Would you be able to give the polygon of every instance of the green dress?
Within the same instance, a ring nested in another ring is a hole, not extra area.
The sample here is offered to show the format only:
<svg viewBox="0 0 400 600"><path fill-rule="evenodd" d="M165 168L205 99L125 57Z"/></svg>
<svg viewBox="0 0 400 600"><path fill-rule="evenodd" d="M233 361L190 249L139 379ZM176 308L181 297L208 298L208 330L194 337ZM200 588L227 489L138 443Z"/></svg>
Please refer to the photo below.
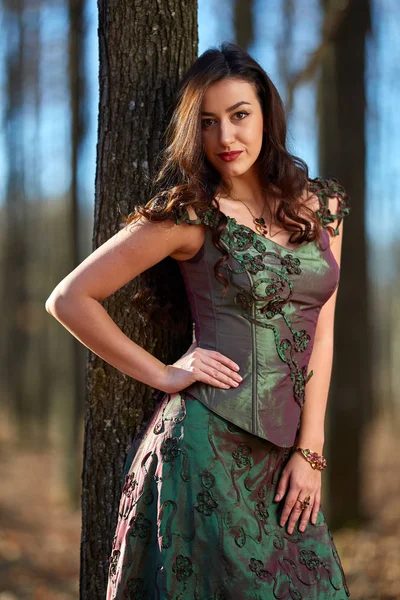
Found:
<svg viewBox="0 0 400 600"><path fill-rule="evenodd" d="M174 394L161 393L150 422L134 440L126 462L116 530L110 555L106 600L251 600L328 600L345 600L350 594L334 540L320 508L316 524L308 523L304 532L299 531L297 522L291 535L279 523L285 499L275 503L274 497L280 476L298 438L306 385L313 373L307 372L319 311L339 285L340 270L329 245L328 224L347 215L350 209L348 195L336 179L315 178L308 182L321 203L317 213L322 223L322 246L315 240L292 250L280 245L211 207L200 219L191 220L186 210L178 211L175 223L207 224L204 245L192 259L179 262L194 320L197 344L202 348L215 349L238 363L243 380L238 387L226 390L198 382ZM229 282L227 294L222 294L223 286L214 275L213 266L223 253L212 242L212 228L220 219L227 225L220 239L227 257L222 270ZM329 200L337 197L337 210L331 214Z"/></svg>

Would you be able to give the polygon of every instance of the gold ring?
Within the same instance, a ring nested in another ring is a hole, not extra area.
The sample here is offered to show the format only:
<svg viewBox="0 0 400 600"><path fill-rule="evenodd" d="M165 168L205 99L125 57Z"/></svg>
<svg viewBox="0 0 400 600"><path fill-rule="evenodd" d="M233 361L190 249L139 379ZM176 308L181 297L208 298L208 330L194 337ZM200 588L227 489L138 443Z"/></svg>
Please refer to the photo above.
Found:
<svg viewBox="0 0 400 600"><path fill-rule="evenodd" d="M310 505L310 496L308 496L303 500L298 499L301 505L302 511Z"/></svg>

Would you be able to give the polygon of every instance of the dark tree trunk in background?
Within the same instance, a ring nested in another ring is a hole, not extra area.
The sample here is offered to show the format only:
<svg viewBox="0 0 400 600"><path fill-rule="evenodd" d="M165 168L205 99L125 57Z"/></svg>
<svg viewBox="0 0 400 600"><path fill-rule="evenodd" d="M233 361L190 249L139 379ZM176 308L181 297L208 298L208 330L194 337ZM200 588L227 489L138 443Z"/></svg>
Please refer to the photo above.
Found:
<svg viewBox="0 0 400 600"><path fill-rule="evenodd" d="M154 171L162 133L165 127L165 112L171 101L178 82L197 56L197 5L195 1L168 0L143 3L99 0L100 86L100 108L97 155L96 197L93 250L118 231L120 223L120 208L125 215L137 204L146 202L149 198L149 177ZM121 491L121 477L127 453L138 426L152 415L151 389L121 373L90 352L87 377L88 392L85 425L82 507L83 512L81 558L80 598L86 600L100 599L104 597L114 530L117 522L117 512ZM129 309L131 296L143 282L160 275L160 271L151 269L103 302L109 314L129 337L166 363L177 359L190 345L192 338L191 322L188 314L181 316L188 321L187 335L180 337L151 323L142 324Z"/></svg>
<svg viewBox="0 0 400 600"><path fill-rule="evenodd" d="M32 312L35 316L35 326L32 333L33 340L31 352L36 360L32 365L28 379L28 386L32 391L30 401L35 408L38 423L37 434L42 446L46 447L50 441L51 389L49 383L51 379L51 366L49 360L48 330L49 320L44 317L42 307L42 295L36 286L28 286L31 297ZM35 255L35 264L31 261L29 270L36 272L35 265L47 264L48 251L45 241L48 229L46 204L44 200L41 181L42 165L42 156L36 147L34 151L27 153L32 164L31 171L32 180L29 186L32 196L36 199L34 212L36 219L30 214L30 256ZM40 66L43 59L41 29L41 18L42 0L36 0L34 5L30 4L29 28L30 36L29 44L30 66L28 73L33 97L32 101L35 118L35 132L33 138L39 141L42 104L42 86L40 74ZM41 272L41 283L47 281Z"/></svg>
<svg viewBox="0 0 400 600"><path fill-rule="evenodd" d="M329 499L328 506L328 518L333 528L348 524L354 524L365 516L362 500L362 476L360 458L365 436L366 427L372 416L371 337L368 290L365 229L365 110L366 106L365 89L365 50L366 36L370 28L370 13L369 2L364 0L353 0L349 5L343 20L327 50L323 61L319 103L320 125L320 174L325 177L336 176L345 187L352 199L352 213L344 221L341 278L337 301L335 335L335 353L332 377L331 394L328 404L329 433L326 446L329 459L328 480ZM324 0L325 11L334 9L341 3Z"/></svg>
<svg viewBox="0 0 400 600"><path fill-rule="evenodd" d="M1 5L5 37L4 50L4 93L5 104L3 128L6 142L6 166L5 199L1 225L2 254L1 259L2 272L1 299L2 312L0 338L1 390L2 405L14 419L16 437L22 445L43 448L49 443L50 399L48 347L47 342L47 321L42 316L42 258L44 234L43 223L45 218L41 200L41 181L40 118L42 94L40 72L42 53L42 39L40 35L41 0L28 3L24 0L15 1L5 0Z"/></svg>
<svg viewBox="0 0 400 600"><path fill-rule="evenodd" d="M234 7L234 27L236 42L240 47L247 51L254 38L253 16L254 12L254 4L253 0L235 0Z"/></svg>
<svg viewBox="0 0 400 600"><path fill-rule="evenodd" d="M284 0L283 7L284 14L283 29L282 35L279 42L278 51L279 70L286 85L289 86L291 81L292 73L291 73L293 58L293 38L296 25L294 0ZM290 113L291 107L288 107L287 116L288 117Z"/></svg>
<svg viewBox="0 0 400 600"><path fill-rule="evenodd" d="M25 175L26 168L23 142L24 138L24 122L23 118L24 100L26 46L26 31L23 20L25 7L23 0L4 3L4 14L5 30L10 36L5 45L6 50L5 63L7 104L5 110L5 120L7 125L5 132L8 166L5 194L4 264L3 281L2 347L4 375L6 383L6 396L10 405L13 409L18 437L24 444L31 440L32 404L26 394L26 384L25 379L27 372L29 340L27 321L29 317L27 282L27 209L25 193Z"/></svg>

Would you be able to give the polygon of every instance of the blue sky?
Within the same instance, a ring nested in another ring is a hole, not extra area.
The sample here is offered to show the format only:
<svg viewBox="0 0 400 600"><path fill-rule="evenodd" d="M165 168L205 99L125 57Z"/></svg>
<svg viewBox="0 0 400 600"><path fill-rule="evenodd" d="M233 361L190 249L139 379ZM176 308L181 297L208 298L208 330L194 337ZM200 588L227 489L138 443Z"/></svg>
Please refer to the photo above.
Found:
<svg viewBox="0 0 400 600"><path fill-rule="evenodd" d="M372 2L374 39L367 43L367 69L366 76L368 103L366 118L367 148L367 210L366 219L368 235L374 236L377 220L384 231L380 238L386 241L397 235L398 202L400 156L398 152L399 129L398 106L400 99L400 64L398 60L400 33L400 8L395 0L375 0ZM40 18L41 39L46 49L45 58L40 68L40 77L43 84L42 106L39 125L35 125L34 115L26 111L24 115L24 137L22 142L27 158L27 197L32 188L29 184L36 168L40 168L40 191L49 199L62 195L69 186L69 110L65 85L67 18L65 7L55 2L51 8L43 9ZM89 0L86 11L87 35L86 67L89 102L87 121L88 134L81 159L79 175L82 201L89 208L93 206L98 112L98 75L97 0ZM318 144L314 86L306 83L296 91L294 110L288 119L288 150L306 160L312 177L318 175ZM282 43L283 20L282 1L269 1L267 12L263 0L258 0L256 4L255 39L249 51L262 65L274 82L285 101L285 89L279 75L277 60L277 46ZM309 54L319 44L321 17L318 0L296 0L296 16L290 64L294 73L303 67ZM233 40L231 0L199 0L199 53L224 40ZM0 191L3 199L5 177L7 166L7 154L3 134L0 138ZM0 40L0 56L4 57L5 40L3 36ZM4 83L0 68L0 86ZM37 151L32 154L32 146ZM0 108L4 111L4 102Z"/></svg>
<svg viewBox="0 0 400 600"><path fill-rule="evenodd" d="M317 153L318 149L316 136L309 133L317 128L315 117L315 92L313 84L303 86L297 93L293 115L288 120L288 146L290 151L302 157L309 165L311 176L318 175ZM279 42L283 16L280 9L282 4L279 0L275 0L275 9L267 13L263 8L262 0L256 2L255 42L248 50L262 65L276 85L285 101L285 91L279 76L276 47ZM223 40L234 41L233 19L230 0L221 0L217 3L212 0L199 0L198 24L199 28L199 46L198 53L200 54L210 46L220 44ZM97 78L98 74L97 53L97 30L93 25L97 18L96 2L92 0L89 5L88 18L90 24L87 63L87 69L90 82L91 103L93 107L90 117L90 135L88 139L88 160L84 169L86 180L90 183L90 176L94 182L96 130L97 124ZM296 48L291 64L295 72L306 63L308 53L312 51L319 39L319 21L318 0L307 0L307 9L311 14L315 14L315 19L306 19L307 31L297 32L294 40ZM296 4L300 12L305 1Z"/></svg>

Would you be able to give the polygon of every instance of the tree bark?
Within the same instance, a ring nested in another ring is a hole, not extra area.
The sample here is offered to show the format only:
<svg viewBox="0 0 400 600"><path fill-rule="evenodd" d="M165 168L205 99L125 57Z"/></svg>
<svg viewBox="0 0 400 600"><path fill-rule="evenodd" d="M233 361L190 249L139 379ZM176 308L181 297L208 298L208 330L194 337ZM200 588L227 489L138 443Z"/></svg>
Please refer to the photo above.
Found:
<svg viewBox="0 0 400 600"><path fill-rule="evenodd" d="M242 48L247 51L254 38L254 27L253 23L254 17L253 17L255 9L253 0L235 0L233 9L234 13L234 28L236 43Z"/></svg>
<svg viewBox="0 0 400 600"><path fill-rule="evenodd" d="M27 71L27 31L24 25L24 16L25 4L24 0L18 0L14 3L5 2L4 9L5 30L11 38L6 40L5 72L6 94L5 120L7 125L5 129L8 168L5 189L4 270L2 291L3 295L3 333L4 344L2 348L4 376L6 382L6 395L9 405L13 409L18 440L26 445L33 441L32 424L32 403L26 392L26 377L28 373L29 339L26 323L26 316L29 306L27 283L28 277L28 253L26 232L28 228L26 193L26 156L22 141L24 137L24 102L25 80L24 76ZM18 40L16 44L12 43L13 35Z"/></svg>
<svg viewBox="0 0 400 600"><path fill-rule="evenodd" d="M99 0L100 93L93 250L118 231L120 223L120 208L125 215L137 204L148 201L149 176L154 170L165 125L165 113L171 102L177 83L197 56L197 3L193 1L166 0L143 3L137 0L128 3L117 0ZM87 401L85 421L83 482L82 489L82 528L80 597L85 600L101 599L105 595L112 542L121 490L123 468L130 445L138 427L149 419L154 408L149 387L127 377L90 352L87 373ZM150 322L143 325L129 308L130 298L142 284L160 276L160 269L150 269L102 303L108 312L125 334L166 363L176 359L191 345L192 331L188 315L182 315L188 322L187 335L179 336Z"/></svg>
<svg viewBox="0 0 400 600"><path fill-rule="evenodd" d="M366 35L370 28L370 9L368 0L353 0L349 4L344 17L325 55L323 63L319 99L320 129L320 173L325 177L336 176L346 189L352 199L352 209L349 218L344 220L344 233L340 285L338 293L335 324L335 351L328 412L329 428L326 447L329 459L328 480L329 501L326 512L332 528L354 524L366 518L362 501L362 471L360 461L366 427L372 415L371 334L368 289L365 226L365 118L366 96L364 79L365 73L365 49ZM337 2L324 0L325 10L335 10Z"/></svg>

